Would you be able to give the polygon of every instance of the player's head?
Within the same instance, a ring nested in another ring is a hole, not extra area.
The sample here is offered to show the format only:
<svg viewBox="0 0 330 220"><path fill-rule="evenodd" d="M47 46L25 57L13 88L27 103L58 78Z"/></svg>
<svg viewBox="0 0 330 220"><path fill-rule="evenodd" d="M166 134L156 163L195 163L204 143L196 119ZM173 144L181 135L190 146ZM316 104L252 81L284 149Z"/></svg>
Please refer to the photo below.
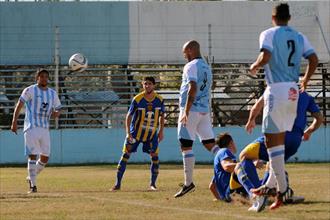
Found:
<svg viewBox="0 0 330 220"><path fill-rule="evenodd" d="M190 61L198 57L201 57L200 50L200 46L198 42L194 40L191 40L187 42L183 45L182 51L185 59L188 59L186 60Z"/></svg>
<svg viewBox="0 0 330 220"><path fill-rule="evenodd" d="M234 141L229 133L221 133L217 136L216 143L219 147L220 148L228 148L232 153L236 153L236 146L234 142Z"/></svg>
<svg viewBox="0 0 330 220"><path fill-rule="evenodd" d="M38 85L44 87L46 87L48 84L49 76L49 72L45 69L38 69L36 73L35 80L36 80Z"/></svg>
<svg viewBox="0 0 330 220"><path fill-rule="evenodd" d="M286 3L280 3L273 8L272 13L272 21L274 26L283 24L287 24L291 17L290 14L289 9L289 5Z"/></svg>
<svg viewBox="0 0 330 220"><path fill-rule="evenodd" d="M155 88L155 81L154 77L150 76L147 76L146 78L145 76L142 82L143 88L146 93L149 94L153 92Z"/></svg>

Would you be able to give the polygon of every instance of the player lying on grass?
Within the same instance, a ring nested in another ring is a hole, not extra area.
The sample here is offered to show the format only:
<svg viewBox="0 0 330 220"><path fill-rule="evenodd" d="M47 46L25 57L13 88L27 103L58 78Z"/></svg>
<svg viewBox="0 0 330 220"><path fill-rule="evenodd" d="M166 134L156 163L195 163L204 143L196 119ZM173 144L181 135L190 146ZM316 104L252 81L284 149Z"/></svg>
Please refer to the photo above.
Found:
<svg viewBox="0 0 330 220"><path fill-rule="evenodd" d="M294 122L293 128L290 132L286 132L285 137L285 161L286 161L297 152L302 140L306 141L309 140L313 132L314 132L319 128L323 121L323 117L320 112L319 107L315 102L314 98L310 96L307 92L301 92L299 96L297 110L297 116ZM265 145L265 137L261 136L253 142L245 147L240 154L240 161L247 159L252 160L257 160L270 161L267 153L267 149ZM255 104L251 109L249 119L246 125L246 130L251 133L256 124L255 121L256 118L259 114L264 104L264 100L262 96ZM266 171L265 175L263 179L263 185L268 179L269 177L274 179L269 179L269 181L271 184L269 188L269 192L276 192L276 182L273 176L269 176L269 171ZM307 112L310 112L314 119L311 125L306 129L305 129L307 122ZM287 197L286 200L290 201L290 198Z"/></svg>
<svg viewBox="0 0 330 220"><path fill-rule="evenodd" d="M218 136L216 142L220 148L216 155L214 159L214 175L210 184L209 187L212 193L216 199L221 200L228 202L231 202L232 200L231 196L234 192L244 196L254 202L254 206L250 208L256 211L261 211L265 206L266 200L266 196L259 196L253 197L253 194L249 191L253 188L258 188L261 184L254 164L252 160L245 160L241 162L237 162L234 154L236 153L236 146L231 136L227 133L223 133Z"/></svg>
<svg viewBox="0 0 330 220"><path fill-rule="evenodd" d="M136 152L141 142L143 145L143 152L148 153L151 159L151 165L150 169L151 173L150 188L152 190L157 190L156 185L159 169L159 159L158 154L159 150L158 145L163 138L164 118L164 105L163 98L154 91L155 87L155 79L152 77L145 77L142 83L144 91L134 97L129 108L126 118L126 137L123 148L123 153L118 165L117 176L117 180L111 191L120 190L122 178L126 169L126 165L132 153Z"/></svg>
<svg viewBox="0 0 330 220"><path fill-rule="evenodd" d="M28 180L30 189L28 193L36 193L37 191L36 179L38 174L43 170L48 161L50 154L50 145L49 124L50 116L59 117L60 113L61 103L55 90L48 88L49 72L44 69L39 69L36 74L36 78L37 84L32 85L24 89L15 108L11 128L11 130L17 134L17 121L21 110L24 104L25 106L24 134L25 146L25 153L28 158L28 166L27 164L28 173L27 180Z"/></svg>

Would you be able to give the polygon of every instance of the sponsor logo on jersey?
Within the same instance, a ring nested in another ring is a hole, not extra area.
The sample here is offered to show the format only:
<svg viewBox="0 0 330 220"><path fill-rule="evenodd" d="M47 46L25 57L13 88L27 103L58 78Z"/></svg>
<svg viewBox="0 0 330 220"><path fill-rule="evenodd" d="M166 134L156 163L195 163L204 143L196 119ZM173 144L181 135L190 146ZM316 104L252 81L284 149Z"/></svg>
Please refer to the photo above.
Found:
<svg viewBox="0 0 330 220"><path fill-rule="evenodd" d="M288 100L294 101L297 100L298 96L298 92L295 88L291 87L289 90L288 95Z"/></svg>

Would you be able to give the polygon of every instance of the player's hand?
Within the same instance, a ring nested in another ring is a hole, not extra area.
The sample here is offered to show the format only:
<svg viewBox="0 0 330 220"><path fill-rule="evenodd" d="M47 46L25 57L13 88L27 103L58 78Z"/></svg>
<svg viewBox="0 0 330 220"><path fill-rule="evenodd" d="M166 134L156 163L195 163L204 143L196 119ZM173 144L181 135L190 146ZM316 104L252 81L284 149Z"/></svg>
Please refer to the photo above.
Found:
<svg viewBox="0 0 330 220"><path fill-rule="evenodd" d="M311 135L311 133L309 132L304 132L302 139L304 141L308 141L310 139Z"/></svg>
<svg viewBox="0 0 330 220"><path fill-rule="evenodd" d="M60 111L53 111L52 113L52 117L55 118L59 117L60 115Z"/></svg>
<svg viewBox="0 0 330 220"><path fill-rule="evenodd" d="M249 120L245 126L245 131L246 129L247 133L251 134L256 125L256 124L255 120Z"/></svg>
<svg viewBox="0 0 330 220"><path fill-rule="evenodd" d="M17 136L17 122L12 122L11 129L11 131L15 133Z"/></svg>
<svg viewBox="0 0 330 220"><path fill-rule="evenodd" d="M257 67L256 63L253 63L250 67L249 71L250 75L255 76L256 76L258 69L258 65Z"/></svg>
<svg viewBox="0 0 330 220"><path fill-rule="evenodd" d="M126 136L126 140L127 138L128 142L133 144L135 141L131 133L127 133Z"/></svg>
<svg viewBox="0 0 330 220"><path fill-rule="evenodd" d="M164 136L163 131L160 131L158 134L158 142L161 142L163 140Z"/></svg>
<svg viewBox="0 0 330 220"><path fill-rule="evenodd" d="M188 122L188 114L184 113L183 114L180 119L180 121L185 127Z"/></svg>
<svg viewBox="0 0 330 220"><path fill-rule="evenodd" d="M255 160L257 161L254 161L254 164L256 168L261 169L265 166L264 165L263 161L259 160Z"/></svg>

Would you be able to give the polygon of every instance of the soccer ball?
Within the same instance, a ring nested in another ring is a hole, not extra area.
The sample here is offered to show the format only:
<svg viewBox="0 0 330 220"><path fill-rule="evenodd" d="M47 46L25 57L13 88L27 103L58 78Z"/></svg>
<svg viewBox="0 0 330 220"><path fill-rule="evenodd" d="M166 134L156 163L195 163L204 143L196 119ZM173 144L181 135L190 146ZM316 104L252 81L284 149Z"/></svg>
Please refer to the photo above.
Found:
<svg viewBox="0 0 330 220"><path fill-rule="evenodd" d="M88 61L86 57L82 54L80 53L76 53L71 56L69 60L69 66L72 71L76 71L81 72L85 70L88 66Z"/></svg>

